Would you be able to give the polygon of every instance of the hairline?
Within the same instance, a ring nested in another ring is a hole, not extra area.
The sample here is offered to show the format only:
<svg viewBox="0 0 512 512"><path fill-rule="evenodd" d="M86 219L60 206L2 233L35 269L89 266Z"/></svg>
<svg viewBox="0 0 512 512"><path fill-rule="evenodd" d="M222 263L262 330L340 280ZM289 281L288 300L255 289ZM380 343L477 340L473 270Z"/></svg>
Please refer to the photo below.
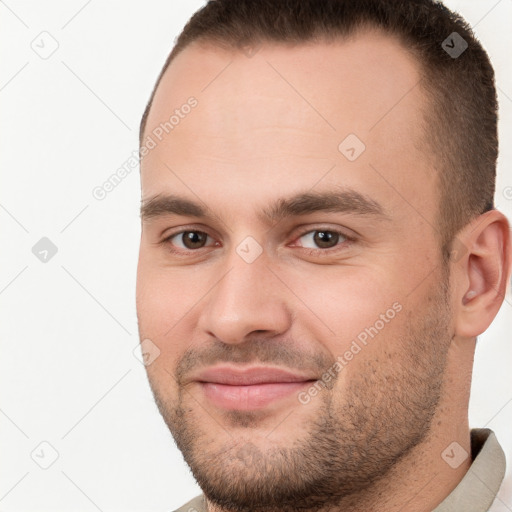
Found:
<svg viewBox="0 0 512 512"><path fill-rule="evenodd" d="M420 82L429 79L429 75L416 50L412 47L408 47L405 36L397 32L378 25L378 24L369 20L363 20L354 25L345 33L320 33L299 41L282 41L273 39L267 36L262 36L246 43L242 41L236 43L220 38L209 35L203 35L183 44L174 46L161 70L154 86L149 100L144 111L139 128L139 145L142 145L143 137L146 130L146 125L155 95L164 76L172 64L172 62L188 48L193 46L197 46L203 49L222 50L227 52L236 51L242 53L244 48L261 44L269 44L279 47L292 48L310 45L320 46L337 42L342 43L355 39L359 36L373 32L380 33L387 37L396 41L404 52L410 56L420 77ZM423 91L427 100L427 91Z"/></svg>

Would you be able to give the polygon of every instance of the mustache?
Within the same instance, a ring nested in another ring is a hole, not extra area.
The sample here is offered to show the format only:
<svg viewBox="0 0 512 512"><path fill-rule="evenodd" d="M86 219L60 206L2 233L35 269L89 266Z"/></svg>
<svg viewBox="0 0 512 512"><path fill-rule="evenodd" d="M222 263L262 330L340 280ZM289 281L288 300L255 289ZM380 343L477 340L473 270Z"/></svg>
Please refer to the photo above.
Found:
<svg viewBox="0 0 512 512"><path fill-rule="evenodd" d="M236 364L249 363L266 363L286 368L301 370L306 369L320 376L337 361L333 356L319 350L313 352L299 348L290 341L278 341L274 339L251 339L239 344L229 344L216 340L207 344L203 347L189 348L179 359L175 369L175 377L179 385L186 382L188 374L199 367L208 367L220 363L232 363Z"/></svg>

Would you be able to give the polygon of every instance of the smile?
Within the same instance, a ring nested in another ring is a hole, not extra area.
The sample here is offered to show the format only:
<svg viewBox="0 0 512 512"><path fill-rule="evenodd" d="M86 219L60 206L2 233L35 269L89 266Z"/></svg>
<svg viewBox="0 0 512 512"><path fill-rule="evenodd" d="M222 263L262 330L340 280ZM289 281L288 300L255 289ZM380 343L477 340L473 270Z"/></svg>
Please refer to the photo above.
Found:
<svg viewBox="0 0 512 512"><path fill-rule="evenodd" d="M242 370L224 366L209 369L199 374L196 379L201 387L206 398L213 404L218 407L231 410L257 410L265 407L273 402L283 399L297 393L317 379L310 376L297 374L286 370L267 367L257 367L247 368Z"/></svg>

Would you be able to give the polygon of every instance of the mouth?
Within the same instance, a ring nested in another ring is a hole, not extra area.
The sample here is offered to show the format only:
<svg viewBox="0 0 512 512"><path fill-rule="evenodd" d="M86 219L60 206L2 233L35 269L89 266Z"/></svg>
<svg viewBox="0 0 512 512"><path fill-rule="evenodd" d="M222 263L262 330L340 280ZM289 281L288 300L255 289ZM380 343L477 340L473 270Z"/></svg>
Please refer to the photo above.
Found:
<svg viewBox="0 0 512 512"><path fill-rule="evenodd" d="M256 410L264 408L274 402L288 398L318 379L311 376L300 374L277 368L267 367L251 367L242 369L225 366L210 368L198 374L194 380L200 385L206 399L219 408L231 410Z"/></svg>

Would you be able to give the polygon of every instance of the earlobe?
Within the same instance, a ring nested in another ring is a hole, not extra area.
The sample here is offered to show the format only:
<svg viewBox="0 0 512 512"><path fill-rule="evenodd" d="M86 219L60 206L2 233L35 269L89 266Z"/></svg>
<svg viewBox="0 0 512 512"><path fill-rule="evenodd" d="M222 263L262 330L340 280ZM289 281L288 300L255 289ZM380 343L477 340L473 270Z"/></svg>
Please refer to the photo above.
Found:
<svg viewBox="0 0 512 512"><path fill-rule="evenodd" d="M505 216L497 210L492 210L480 216L468 225L458 237L468 250L461 260L451 265L458 265L455 274L459 282L458 290L460 290L456 315L456 334L462 337L474 338L486 330L496 315L504 299L511 270L511 253L509 224Z"/></svg>

